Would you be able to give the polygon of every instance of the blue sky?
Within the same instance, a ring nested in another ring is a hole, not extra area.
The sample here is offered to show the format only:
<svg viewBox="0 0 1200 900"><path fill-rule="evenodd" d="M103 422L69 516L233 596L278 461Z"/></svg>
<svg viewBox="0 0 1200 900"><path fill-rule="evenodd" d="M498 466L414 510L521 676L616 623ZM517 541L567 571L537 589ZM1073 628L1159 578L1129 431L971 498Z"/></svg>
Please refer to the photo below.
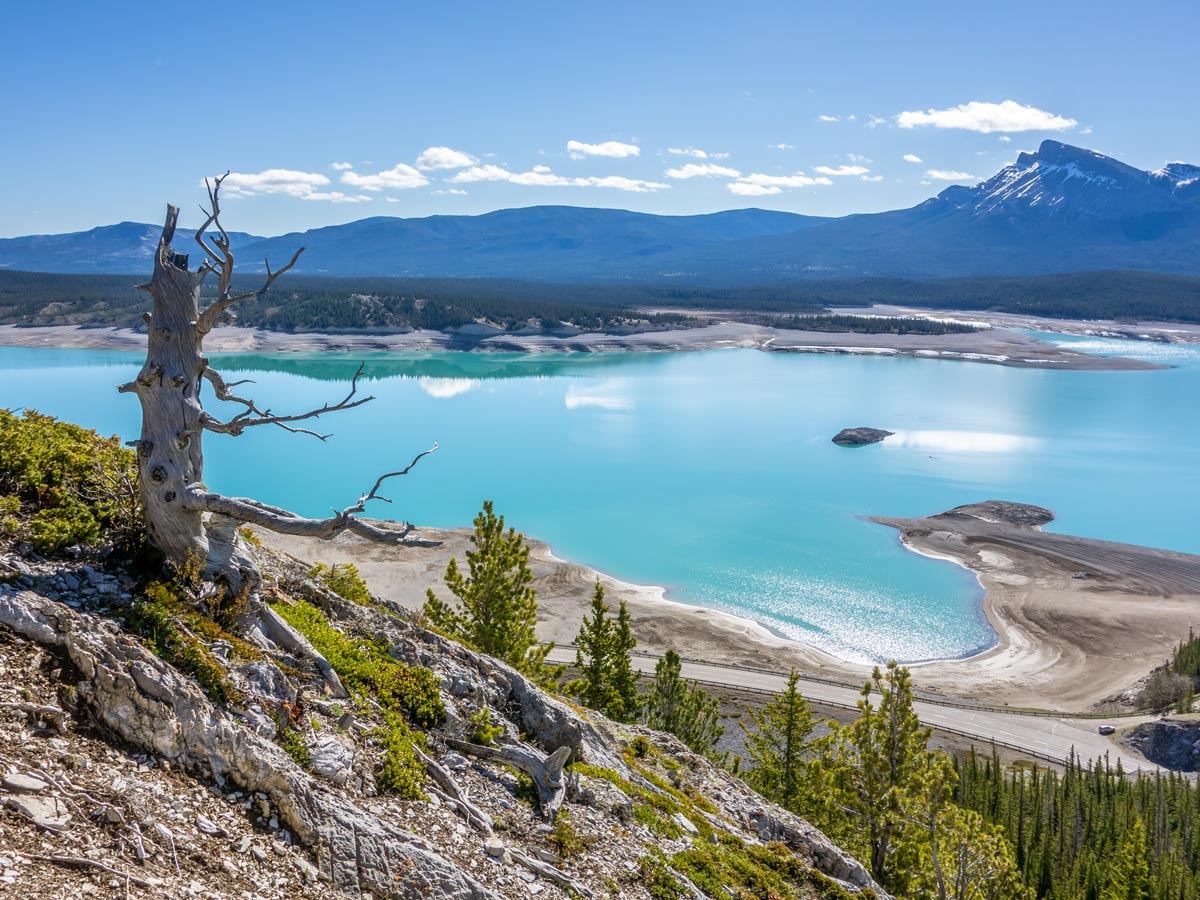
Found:
<svg viewBox="0 0 1200 900"><path fill-rule="evenodd" d="M1147 169L1177 158L1200 163L1199 3L1024 2L644 2L636 3L241 3L237 4L39 3L8 8L0 35L0 179L0 236L76 230L123 220L159 222L167 200L183 206L185 223L195 222L203 175L232 169L225 219L230 228L271 235L379 215L473 214L510 206L564 203L686 215L748 205L827 216L911 206L951 183L987 176L1047 136L1089 147Z"/></svg>

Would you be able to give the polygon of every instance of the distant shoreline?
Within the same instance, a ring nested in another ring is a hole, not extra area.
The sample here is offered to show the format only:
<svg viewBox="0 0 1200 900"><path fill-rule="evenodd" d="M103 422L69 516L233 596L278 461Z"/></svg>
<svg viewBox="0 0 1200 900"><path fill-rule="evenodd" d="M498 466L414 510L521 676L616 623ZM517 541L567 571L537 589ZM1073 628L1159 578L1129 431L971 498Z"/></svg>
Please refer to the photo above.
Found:
<svg viewBox="0 0 1200 900"><path fill-rule="evenodd" d="M218 327L206 339L206 350L211 353L338 352L411 352L454 351L542 353L547 352L580 352L683 351L728 348L746 348L774 352L836 353L955 360L1026 368L1103 371L1151 370L1165 368L1151 362L1121 357L1101 357L1060 348L1036 338L1003 328L992 328L964 334L929 335L859 334L797 331L735 322L723 322L696 328L644 331L624 334L586 333L570 336L498 334L469 339L452 333L419 330L392 334L359 332L355 333L284 332L226 326ZM137 351L145 349L145 334L130 328L108 327L0 325L0 346Z"/></svg>

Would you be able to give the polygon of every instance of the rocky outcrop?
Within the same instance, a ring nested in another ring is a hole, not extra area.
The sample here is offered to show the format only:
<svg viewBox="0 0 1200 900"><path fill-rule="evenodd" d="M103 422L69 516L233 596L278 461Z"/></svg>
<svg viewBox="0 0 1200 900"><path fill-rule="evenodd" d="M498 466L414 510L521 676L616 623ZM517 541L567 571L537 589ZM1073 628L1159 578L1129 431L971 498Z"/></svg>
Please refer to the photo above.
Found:
<svg viewBox="0 0 1200 900"><path fill-rule="evenodd" d="M850 427L842 430L832 438L832 442L840 446L857 447L881 442L886 438L894 434L894 432L870 427Z"/></svg>
<svg viewBox="0 0 1200 900"><path fill-rule="evenodd" d="M1152 763L1174 771L1192 772L1200 771L1200 721L1164 719L1140 724L1121 736L1121 742L1140 752Z"/></svg>
<svg viewBox="0 0 1200 900"><path fill-rule="evenodd" d="M428 847L423 839L383 821L327 789L299 768L278 745L229 719L193 683L108 622L75 611L27 591L0 593L0 624L43 645L61 649L82 676L76 688L82 700L103 725L118 736L182 768L212 777L220 785L230 783L246 791L264 792L295 835L318 855L318 867L334 884L357 895L365 887L381 897L415 900L432 896L462 900L490 900L499 896Z"/></svg>

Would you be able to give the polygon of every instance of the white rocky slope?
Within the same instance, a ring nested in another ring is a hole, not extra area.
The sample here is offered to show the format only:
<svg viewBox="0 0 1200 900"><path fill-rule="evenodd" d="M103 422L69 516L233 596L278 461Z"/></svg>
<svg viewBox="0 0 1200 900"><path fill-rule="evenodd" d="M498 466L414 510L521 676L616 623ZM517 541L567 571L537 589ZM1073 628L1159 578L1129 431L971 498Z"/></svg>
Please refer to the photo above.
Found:
<svg viewBox="0 0 1200 900"><path fill-rule="evenodd" d="M861 866L808 824L762 799L737 779L667 736L615 723L563 703L503 664L454 644L383 609L350 603L304 577L302 565L279 558L272 567L275 589L313 602L341 631L384 642L397 660L430 667L439 677L447 722L427 733L431 753L424 799L405 800L378 792L375 778L380 756L370 701L354 705L317 692L321 676L280 650L229 671L246 701L244 709L226 710L121 627L120 613L132 598L112 574L8 559L9 582L0 587L0 885L11 883L20 897L103 896L261 898L345 896L410 898L641 897L712 897L681 870L688 853L709 858L767 859L795 898L882 894ZM470 735L467 717L485 706L504 729L505 762L460 741ZM300 767L276 740L271 710L285 710L301 723L312 761ZM628 749L636 736L649 737L651 750L639 758ZM533 772L536 795L506 762Z"/></svg>

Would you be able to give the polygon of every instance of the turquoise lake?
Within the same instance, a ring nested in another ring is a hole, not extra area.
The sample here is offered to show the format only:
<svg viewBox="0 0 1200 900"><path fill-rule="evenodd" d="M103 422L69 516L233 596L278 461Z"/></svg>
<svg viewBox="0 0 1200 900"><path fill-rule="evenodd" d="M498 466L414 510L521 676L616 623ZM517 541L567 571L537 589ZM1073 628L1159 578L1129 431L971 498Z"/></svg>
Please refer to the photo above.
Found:
<svg viewBox="0 0 1200 900"><path fill-rule="evenodd" d="M438 441L442 448L388 491L395 504L375 504L367 513L438 526L468 525L484 499L492 499L511 525L550 543L557 553L628 581L666 586L672 599L738 613L849 660L914 660L967 655L993 644L994 635L980 611L981 591L972 575L950 563L918 557L900 547L895 531L863 521L865 514L916 516L990 498L1050 506L1057 514L1052 530L1200 553L1200 347L1043 335L1055 343L1096 353L1138 356L1174 367L1150 372L1057 372L938 360L726 350L664 354L544 355L443 353L368 355L364 389L379 399L365 407L320 420L316 428L334 433L327 443L262 427L239 439L213 435L206 439L206 482L213 488L320 516L354 501L376 477ZM138 404L114 390L140 367L140 355L117 352L0 348L0 406L26 406L127 438L138 434ZM254 378L253 397L276 412L340 400L360 357L332 354L213 356L228 379ZM838 429L860 424L898 432L882 444L848 451L829 442Z"/></svg>

